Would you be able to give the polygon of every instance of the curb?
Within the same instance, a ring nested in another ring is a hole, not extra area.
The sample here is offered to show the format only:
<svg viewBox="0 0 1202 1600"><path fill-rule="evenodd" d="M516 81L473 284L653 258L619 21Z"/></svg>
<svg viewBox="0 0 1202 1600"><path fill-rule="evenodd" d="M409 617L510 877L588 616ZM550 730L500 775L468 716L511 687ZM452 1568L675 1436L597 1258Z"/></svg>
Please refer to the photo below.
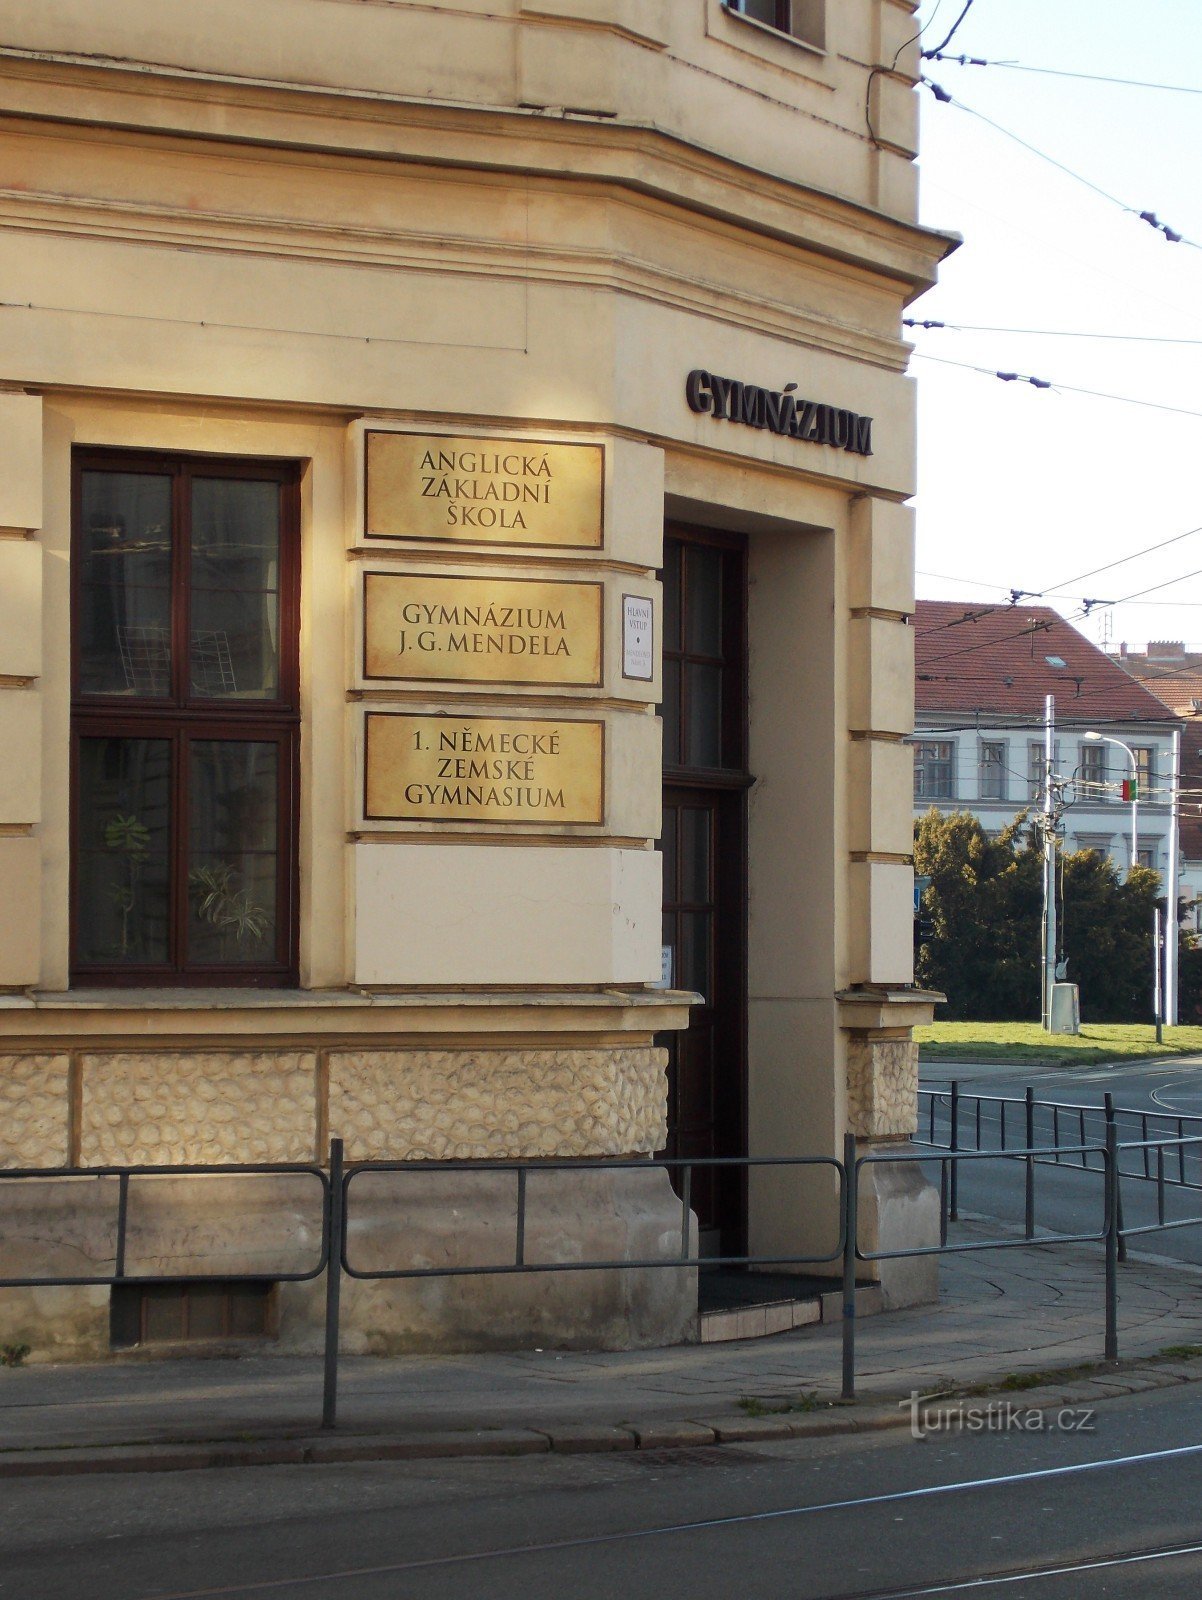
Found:
<svg viewBox="0 0 1202 1600"><path fill-rule="evenodd" d="M327 1465L343 1463L662 1451L845 1436L911 1426L910 1395L843 1405L835 1401L820 1409L792 1412L788 1397L780 1397L780 1409L762 1417L743 1415L608 1425L566 1424L559 1427L442 1431L399 1437L391 1435L316 1435L284 1441L224 1441L53 1449L0 1454L0 1479L206 1470L216 1468ZM964 1387L928 1395L924 1415L934 1427L967 1408L1007 1403L1017 1411L1044 1411L1102 1401L1202 1381L1202 1364L1191 1361L1169 1361L1108 1368L1083 1377L1066 1375L1058 1381L1032 1389L994 1388L966 1393ZM762 1404L772 1407L777 1400L766 1396Z"/></svg>

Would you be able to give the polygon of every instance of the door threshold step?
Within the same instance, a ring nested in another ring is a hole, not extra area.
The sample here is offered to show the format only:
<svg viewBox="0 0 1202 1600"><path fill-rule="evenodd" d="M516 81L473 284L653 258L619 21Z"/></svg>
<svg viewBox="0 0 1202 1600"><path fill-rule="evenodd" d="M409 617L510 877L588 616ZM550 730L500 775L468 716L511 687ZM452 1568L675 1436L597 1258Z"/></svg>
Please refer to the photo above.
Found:
<svg viewBox="0 0 1202 1600"><path fill-rule="evenodd" d="M842 1290L836 1289L804 1297L700 1312L697 1321L697 1343L714 1343L768 1337L810 1325L839 1322L842 1315ZM883 1308L880 1285L858 1285L856 1292L856 1318L878 1314Z"/></svg>

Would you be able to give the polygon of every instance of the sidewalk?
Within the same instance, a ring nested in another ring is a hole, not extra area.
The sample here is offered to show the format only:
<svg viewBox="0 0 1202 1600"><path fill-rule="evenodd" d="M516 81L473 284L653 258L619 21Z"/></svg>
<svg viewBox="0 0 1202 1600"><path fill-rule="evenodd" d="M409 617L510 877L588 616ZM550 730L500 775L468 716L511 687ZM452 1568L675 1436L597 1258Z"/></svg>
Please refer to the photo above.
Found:
<svg viewBox="0 0 1202 1600"><path fill-rule="evenodd" d="M1119 1269L1120 1368L1103 1369L1103 1265L1100 1247L1034 1247L945 1256L939 1305L876 1316L857 1323L857 1404L839 1407L840 1326L817 1326L755 1341L617 1354L542 1352L341 1360L338 1432L320 1433L321 1359L158 1360L135 1358L97 1365L0 1369L0 1472L161 1469L230 1464L670 1446L845 1431L906 1421L895 1401L911 1393L999 1385L1014 1374L1052 1373L1050 1382L1023 1393L1024 1405L1096 1398L1202 1377L1202 1360L1183 1359L1178 1346L1202 1346L1202 1269L1135 1258ZM1070 1382L1063 1369L1096 1363L1100 1371ZM979 1222L967 1222L958 1236L989 1237Z"/></svg>

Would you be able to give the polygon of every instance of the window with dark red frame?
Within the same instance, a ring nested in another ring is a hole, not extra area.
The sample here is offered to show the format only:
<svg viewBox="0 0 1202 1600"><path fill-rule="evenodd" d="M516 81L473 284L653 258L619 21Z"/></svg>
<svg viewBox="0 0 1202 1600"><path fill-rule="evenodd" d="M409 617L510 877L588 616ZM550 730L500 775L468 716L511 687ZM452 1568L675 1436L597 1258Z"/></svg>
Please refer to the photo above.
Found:
<svg viewBox="0 0 1202 1600"><path fill-rule="evenodd" d="M299 718L298 468L291 463L80 451L74 461L73 540L72 981L104 983L290 984L296 981L296 801Z"/></svg>

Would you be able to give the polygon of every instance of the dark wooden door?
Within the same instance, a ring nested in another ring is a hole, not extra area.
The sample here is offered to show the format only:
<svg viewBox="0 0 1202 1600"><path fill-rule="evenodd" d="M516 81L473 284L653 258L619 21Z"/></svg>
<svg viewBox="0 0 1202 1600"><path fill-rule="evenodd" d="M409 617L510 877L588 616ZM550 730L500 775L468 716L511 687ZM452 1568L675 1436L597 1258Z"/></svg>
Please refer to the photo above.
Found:
<svg viewBox="0 0 1202 1600"><path fill-rule="evenodd" d="M684 1157L735 1156L746 1153L746 662L746 560L743 542L726 536L671 527L666 535L664 565L664 775L662 849L664 860L663 944L670 953L672 985L702 994L705 1003L693 1009L687 1032L663 1039L669 1051L668 1155ZM693 1173L691 1196L707 1254L739 1254L745 1246L745 1184L739 1173L700 1169Z"/></svg>

